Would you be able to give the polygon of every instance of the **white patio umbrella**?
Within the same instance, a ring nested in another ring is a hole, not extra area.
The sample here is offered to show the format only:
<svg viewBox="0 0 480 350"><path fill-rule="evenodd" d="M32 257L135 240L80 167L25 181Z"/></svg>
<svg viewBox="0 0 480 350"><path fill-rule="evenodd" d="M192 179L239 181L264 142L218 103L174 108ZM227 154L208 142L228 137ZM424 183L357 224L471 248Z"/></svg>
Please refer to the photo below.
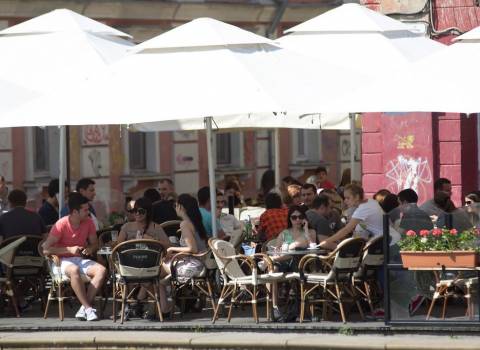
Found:
<svg viewBox="0 0 480 350"><path fill-rule="evenodd" d="M338 7L287 30L288 35L282 37L277 40L282 46L312 57L318 57L369 76L371 80L384 75L390 76L392 72L435 52L442 49L444 45L409 31L409 27L401 22L357 4L349 3ZM351 144L354 145L354 120L352 116L350 125L351 135ZM357 111L347 108L349 99L342 99L344 112ZM351 147L352 172L355 149ZM346 86L350 83L345 81Z"/></svg>
<svg viewBox="0 0 480 350"><path fill-rule="evenodd" d="M195 20L145 42L134 49L132 54L111 65L106 73L93 78L87 83L63 93L53 95L34 102L18 110L14 115L16 124L23 125L28 121L23 117L31 111L40 113L45 125L56 125L68 115L68 124L77 125L93 123L106 124L132 124L145 122L168 121L207 117L207 129L212 210L215 210L215 186L211 147L211 127L212 117L270 115L275 112L279 121L306 113L319 112L323 103L347 89L343 83L349 79L355 85L365 81L363 76L321 61L310 59L281 48L270 40L216 20L203 18ZM255 126L255 118L250 126Z"/></svg>
<svg viewBox="0 0 480 350"><path fill-rule="evenodd" d="M365 112L409 112L413 111L426 112L480 113L480 101L478 97L477 82L480 76L477 66L480 61L480 26L470 32L458 37L455 44L449 46L437 53L431 55L422 60L387 77L380 78L373 82L362 91L358 90L347 97L351 110ZM331 101L333 110L342 105L343 101Z"/></svg>
<svg viewBox="0 0 480 350"><path fill-rule="evenodd" d="M6 93L14 96L12 99L3 99L2 106L0 112L9 110L22 105L36 97L59 90L69 89L79 82L86 81L88 76L98 74L104 70L106 66L127 54L127 50L134 45L127 40L130 36L115 29L69 10L62 9L50 12L6 29L0 31L0 78L26 89L30 92L26 94L12 93L9 87L0 85L0 91L3 97ZM55 124L44 123L42 117L33 110L24 115L22 126L28 126L65 125L65 116ZM66 146L65 127L60 128L60 183L64 183L65 173L65 152ZM1 118L0 127L20 126L11 118ZM60 185L60 205L62 205L64 187Z"/></svg>

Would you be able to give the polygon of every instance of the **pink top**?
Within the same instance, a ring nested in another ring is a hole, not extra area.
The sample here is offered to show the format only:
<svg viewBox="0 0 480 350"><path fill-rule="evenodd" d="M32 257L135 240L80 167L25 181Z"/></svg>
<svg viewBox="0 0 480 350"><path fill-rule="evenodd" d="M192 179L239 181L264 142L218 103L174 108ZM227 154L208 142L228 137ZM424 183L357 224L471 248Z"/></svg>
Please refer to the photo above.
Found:
<svg viewBox="0 0 480 350"><path fill-rule="evenodd" d="M73 228L69 220L69 216L66 216L57 221L50 231L51 235L60 239L58 241L55 245L55 247L66 247L77 246L86 247L88 237L92 236L96 236L96 230L95 225L92 219L88 218L82 221L81 222L78 228ZM75 255L67 253L58 256L65 257L70 257Z"/></svg>

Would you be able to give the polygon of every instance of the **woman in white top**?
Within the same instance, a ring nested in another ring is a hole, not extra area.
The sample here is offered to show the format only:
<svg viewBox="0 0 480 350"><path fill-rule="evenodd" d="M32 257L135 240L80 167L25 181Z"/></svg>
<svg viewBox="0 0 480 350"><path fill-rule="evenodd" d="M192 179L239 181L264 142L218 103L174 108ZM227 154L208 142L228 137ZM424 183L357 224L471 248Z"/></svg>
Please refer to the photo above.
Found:
<svg viewBox="0 0 480 350"><path fill-rule="evenodd" d="M351 218L347 225L336 233L320 243L320 246L329 249L336 249L337 243L345 238L351 233L355 231L355 236L367 239L378 236L383 235L383 211L376 200L364 198L364 191L361 186L354 184L350 184L345 187L344 192L344 203L349 207L357 207L353 213Z"/></svg>

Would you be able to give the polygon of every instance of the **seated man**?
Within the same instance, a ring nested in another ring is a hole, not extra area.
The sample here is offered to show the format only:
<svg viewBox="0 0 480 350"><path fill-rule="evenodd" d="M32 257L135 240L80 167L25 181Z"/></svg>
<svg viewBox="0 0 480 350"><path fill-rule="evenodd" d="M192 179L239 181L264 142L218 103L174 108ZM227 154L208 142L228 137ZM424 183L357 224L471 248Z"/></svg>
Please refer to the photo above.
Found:
<svg viewBox="0 0 480 350"><path fill-rule="evenodd" d="M27 198L26 194L21 190L15 189L10 192L8 196L9 206L11 209L0 217L0 242L10 237L18 235L36 235L40 236L48 231L41 217L36 213L25 209Z"/></svg>
<svg viewBox="0 0 480 350"><path fill-rule="evenodd" d="M306 210L306 216L310 226L315 230L318 242L320 242L328 238L334 233L335 222L331 223L329 219L332 214L329 197L324 195L320 195L315 197L312 203L312 209Z"/></svg>
<svg viewBox="0 0 480 350"><path fill-rule="evenodd" d="M91 256L96 252L98 243L96 233L95 225L93 221L89 216L89 200L79 193L71 193L68 200L69 215L60 219L52 228L48 237L42 246L45 255L49 255L53 254L58 255L61 259L60 272L70 278L71 286L82 306L75 315L76 319L91 321L99 320L95 310L91 307L97 292L101 287L105 278L106 272L105 267L92 260L84 258L83 256ZM82 273L91 279L87 291L81 277Z"/></svg>

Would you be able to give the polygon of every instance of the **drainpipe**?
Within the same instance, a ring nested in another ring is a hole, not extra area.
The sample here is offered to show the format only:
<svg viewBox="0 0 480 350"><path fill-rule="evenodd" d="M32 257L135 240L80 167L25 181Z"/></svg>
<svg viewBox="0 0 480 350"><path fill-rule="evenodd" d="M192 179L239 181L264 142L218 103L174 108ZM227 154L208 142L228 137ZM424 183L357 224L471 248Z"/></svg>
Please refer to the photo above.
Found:
<svg viewBox="0 0 480 350"><path fill-rule="evenodd" d="M269 38L273 37L280 22L288 5L288 0L275 0L277 7L274 17L269 27L266 32L266 36Z"/></svg>

